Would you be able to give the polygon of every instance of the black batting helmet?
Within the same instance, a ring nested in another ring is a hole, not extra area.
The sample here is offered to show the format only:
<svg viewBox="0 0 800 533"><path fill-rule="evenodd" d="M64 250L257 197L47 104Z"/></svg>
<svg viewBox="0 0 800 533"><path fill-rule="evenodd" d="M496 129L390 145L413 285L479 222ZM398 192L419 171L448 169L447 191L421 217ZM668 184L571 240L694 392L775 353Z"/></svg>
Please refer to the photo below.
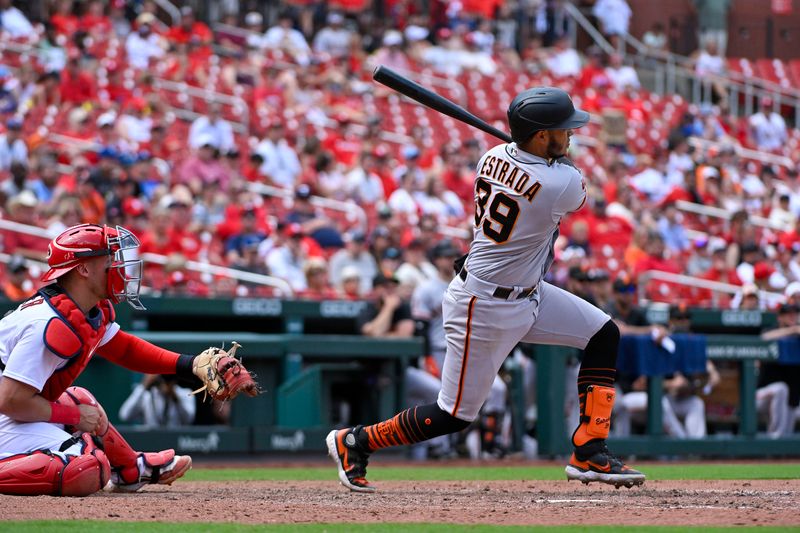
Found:
<svg viewBox="0 0 800 533"><path fill-rule="evenodd" d="M507 113L512 139L516 142L521 142L527 140L536 132L542 130L573 129L585 125L589 120L589 113L575 108L569 95L561 89L553 87L535 87L521 92L514 98L509 107Z"/></svg>

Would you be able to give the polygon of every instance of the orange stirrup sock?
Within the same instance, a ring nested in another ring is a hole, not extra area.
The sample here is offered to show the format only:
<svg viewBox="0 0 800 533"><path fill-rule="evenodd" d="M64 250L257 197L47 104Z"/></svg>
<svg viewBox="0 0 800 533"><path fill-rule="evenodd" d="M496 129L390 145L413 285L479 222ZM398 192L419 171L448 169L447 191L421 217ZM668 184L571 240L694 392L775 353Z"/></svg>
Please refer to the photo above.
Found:
<svg viewBox="0 0 800 533"><path fill-rule="evenodd" d="M573 435L572 440L574 446L581 446L592 440L599 439L606 439L609 433L610 425L610 420L615 398L615 388L609 387L590 385L587 390L580 419L580 424Z"/></svg>

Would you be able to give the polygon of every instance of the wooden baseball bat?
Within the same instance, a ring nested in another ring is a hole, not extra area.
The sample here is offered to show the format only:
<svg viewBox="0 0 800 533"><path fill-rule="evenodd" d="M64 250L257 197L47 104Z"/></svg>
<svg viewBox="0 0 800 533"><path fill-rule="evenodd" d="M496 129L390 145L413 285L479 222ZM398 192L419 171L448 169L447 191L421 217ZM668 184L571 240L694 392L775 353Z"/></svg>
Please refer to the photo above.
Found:
<svg viewBox="0 0 800 533"><path fill-rule="evenodd" d="M478 117L446 98L424 87L402 75L382 65L376 68L373 75L374 80L428 107L483 131L506 142L512 142L511 136L507 133L497 129Z"/></svg>

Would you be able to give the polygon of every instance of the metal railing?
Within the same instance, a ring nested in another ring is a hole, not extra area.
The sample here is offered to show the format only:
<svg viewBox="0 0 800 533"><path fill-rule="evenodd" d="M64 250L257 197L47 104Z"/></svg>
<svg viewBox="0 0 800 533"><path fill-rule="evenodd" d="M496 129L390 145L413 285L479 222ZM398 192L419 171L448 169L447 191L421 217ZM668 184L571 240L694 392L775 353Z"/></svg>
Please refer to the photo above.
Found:
<svg viewBox="0 0 800 533"><path fill-rule="evenodd" d="M182 267L188 270L199 273L225 277L239 281L272 287L276 289L281 297L293 296L294 292L289 283L282 279L266 275L252 273L240 270L208 263L189 260L182 264ZM166 256L157 254L147 253L143 253L140 258L145 262L161 265L166 265L170 259Z"/></svg>
<svg viewBox="0 0 800 533"><path fill-rule="evenodd" d="M70 136L53 132L48 132L46 136L46 143L55 144L91 151L99 151L104 146L101 144L87 139L83 139Z"/></svg>
<svg viewBox="0 0 800 533"><path fill-rule="evenodd" d="M239 109L240 120L229 120L234 131L245 135L249 134L249 128L250 112L249 107L243 98L203 88L193 87L186 83L172 81L161 78L155 78L154 83L155 88L173 92L178 95L186 96L186 107L169 106L177 116L187 120L193 120L203 114L195 112L192 103L192 97L203 98L206 102L229 106Z"/></svg>
<svg viewBox="0 0 800 533"><path fill-rule="evenodd" d="M602 49L606 54L611 54L617 51L606 38L602 34L589 20L579 8L568 1L563 3L565 10L570 17L590 36L596 45ZM569 26L572 33L571 38L573 45L576 41L576 28L573 26Z"/></svg>
<svg viewBox="0 0 800 533"><path fill-rule="evenodd" d="M368 222L366 211L361 207L353 202L340 201L318 196L311 196L310 200L311 204L324 209L328 209L345 213L350 219L356 218L360 230L366 231ZM257 194L285 199L294 199L294 191L262 183L248 183L248 190Z"/></svg>
<svg viewBox="0 0 800 533"><path fill-rule="evenodd" d="M189 260L182 266L188 270L199 273L225 277L245 282L272 287L278 290L281 296L293 296L294 292L290 285L283 279L265 275L251 273L219 265ZM42 238L49 240L56 236L44 228L24 224L0 218L0 229ZM146 262L161 265L166 265L169 259L167 256L157 254L145 253L140 256ZM47 265L33 260L28 261L47 270ZM0 255L0 261L8 262L9 255L4 253Z"/></svg>
<svg viewBox="0 0 800 533"><path fill-rule="evenodd" d="M54 236L44 228L20 223L5 219L0 219L0 229L36 237L40 237L48 239L52 239Z"/></svg>
<svg viewBox="0 0 800 533"><path fill-rule="evenodd" d="M640 305L646 304L648 300L645 296L647 284L652 281L656 280L691 287L710 290L712 293L712 307L718 307L718 297L717 293L723 293L735 295L742 290L741 286L727 283L703 279L691 276L655 270L649 270L640 274L637 281L639 298ZM781 303L784 299L784 295L781 293L759 290L759 296L761 300L766 302L770 307Z"/></svg>
<svg viewBox="0 0 800 533"><path fill-rule="evenodd" d="M689 202L684 200L676 200L675 205L679 210L701 215L718 218L725 220L731 220L733 213L730 211L722 208ZM780 223L761 216L748 214L748 221L754 225L766 228L783 231L787 229L784 225Z"/></svg>
<svg viewBox="0 0 800 533"><path fill-rule="evenodd" d="M794 110L794 124L800 124L800 90L782 85L734 71L730 71L710 77L701 77L696 74L694 59L665 51L652 50L630 34L621 35L624 44L631 47L636 53L631 58L639 71L652 71L654 80L653 91L659 95L680 94L694 104L712 104L712 78L720 80L727 90L730 110L733 114L749 116L757 109L756 101L766 97L772 98L774 110L779 111L782 105L790 105ZM592 24L579 8L566 1L565 10L605 53L617 52ZM619 52L625 52L624 46Z"/></svg>
<svg viewBox="0 0 800 533"><path fill-rule="evenodd" d="M182 17L178 8L168 0L155 0L155 2L164 12L168 14L171 20L171 26L175 26L176 24L180 23Z"/></svg>
<svg viewBox="0 0 800 533"><path fill-rule="evenodd" d="M796 166L792 159L788 157L751 149L745 148L737 144L732 144L714 141L697 137L689 137L687 142L696 148L707 149L713 147L719 149L730 147L734 149L735 153L741 157L747 159L757 161L771 165L775 165L782 166L788 169L794 169Z"/></svg>
<svg viewBox="0 0 800 533"><path fill-rule="evenodd" d="M35 267L43 272L49 269L49 267L46 263L32 259L24 258L24 263L27 268ZM4 252L0 252L0 263L4 264L8 264L13 256Z"/></svg>

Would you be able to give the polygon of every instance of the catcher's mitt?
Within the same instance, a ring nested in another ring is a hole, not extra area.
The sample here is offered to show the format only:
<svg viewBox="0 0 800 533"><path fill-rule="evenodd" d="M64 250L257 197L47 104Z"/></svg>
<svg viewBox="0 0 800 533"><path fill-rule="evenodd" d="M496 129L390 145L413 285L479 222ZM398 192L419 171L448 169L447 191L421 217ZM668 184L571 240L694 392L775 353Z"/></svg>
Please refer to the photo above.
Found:
<svg viewBox="0 0 800 533"><path fill-rule="evenodd" d="M235 356L236 350L241 346L234 341L228 352L221 348L211 347L198 354L193 360L192 371L203 383L203 387L193 391L194 395L204 390L204 401L207 394L214 399L224 401L234 399L241 391L251 396L256 396L260 391L258 385L251 374Z"/></svg>

